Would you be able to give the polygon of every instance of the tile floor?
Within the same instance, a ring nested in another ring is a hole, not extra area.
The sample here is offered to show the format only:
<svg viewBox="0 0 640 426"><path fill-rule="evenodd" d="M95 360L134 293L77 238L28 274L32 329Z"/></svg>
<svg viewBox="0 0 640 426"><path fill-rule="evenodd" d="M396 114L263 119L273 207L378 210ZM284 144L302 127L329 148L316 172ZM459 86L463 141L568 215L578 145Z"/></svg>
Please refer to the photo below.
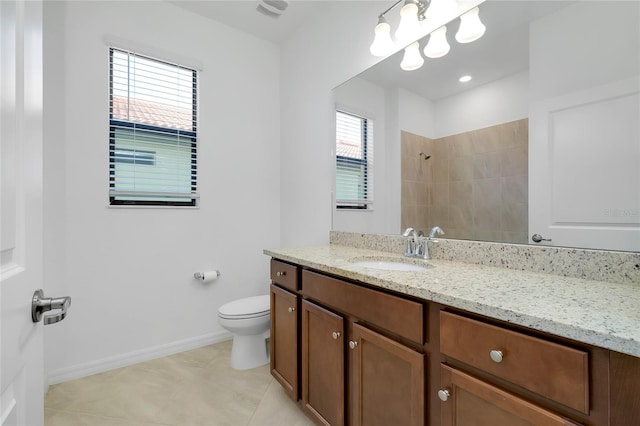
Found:
<svg viewBox="0 0 640 426"><path fill-rule="evenodd" d="M229 365L231 341L221 343L51 386L45 400L45 426L150 426L169 425L176 426L263 425L292 426L313 425L312 421L305 416L297 404L287 397L278 382L273 379L267 365L255 369L240 371L233 370Z"/></svg>

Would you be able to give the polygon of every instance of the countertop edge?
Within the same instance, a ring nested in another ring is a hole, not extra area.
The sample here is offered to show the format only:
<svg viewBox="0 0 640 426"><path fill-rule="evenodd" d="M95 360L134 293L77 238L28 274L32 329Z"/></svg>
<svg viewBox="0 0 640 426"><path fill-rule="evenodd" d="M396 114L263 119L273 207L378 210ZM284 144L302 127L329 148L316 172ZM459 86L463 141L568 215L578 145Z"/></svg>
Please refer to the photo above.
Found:
<svg viewBox="0 0 640 426"><path fill-rule="evenodd" d="M577 323L571 324L564 323L546 318L516 311L493 304L461 298L424 288L419 289L402 283L397 280L390 280L350 270L286 253L277 249L265 249L263 254L285 261L298 264L305 267L357 281L380 288L389 290L459 309L516 325L526 327L538 331L634 356L640 358L640 342L632 338L627 338L611 333L607 333L582 326ZM390 253L384 253L386 257Z"/></svg>

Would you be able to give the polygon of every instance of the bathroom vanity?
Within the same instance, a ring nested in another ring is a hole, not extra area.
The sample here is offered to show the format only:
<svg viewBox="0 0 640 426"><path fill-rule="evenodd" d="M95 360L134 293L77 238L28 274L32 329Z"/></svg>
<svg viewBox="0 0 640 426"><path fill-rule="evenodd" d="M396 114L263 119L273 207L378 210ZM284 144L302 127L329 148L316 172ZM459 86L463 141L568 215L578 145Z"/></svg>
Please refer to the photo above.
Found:
<svg viewBox="0 0 640 426"><path fill-rule="evenodd" d="M293 400L299 401L304 411L319 424L347 425L634 425L640 417L640 316L635 308L640 305L640 285L618 284L440 260L428 261L426 271L395 271L393 264L411 263L425 266L425 261L411 260L396 254L331 244L323 247L264 250L271 257L272 373ZM360 266L362 260L386 261L381 269Z"/></svg>

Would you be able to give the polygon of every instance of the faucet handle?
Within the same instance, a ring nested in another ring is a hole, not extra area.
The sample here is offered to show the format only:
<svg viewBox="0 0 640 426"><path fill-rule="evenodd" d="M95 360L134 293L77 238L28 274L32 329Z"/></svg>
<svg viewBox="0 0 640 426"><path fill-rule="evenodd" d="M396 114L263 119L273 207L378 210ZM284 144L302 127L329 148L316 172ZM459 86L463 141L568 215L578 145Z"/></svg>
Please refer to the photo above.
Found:
<svg viewBox="0 0 640 426"><path fill-rule="evenodd" d="M414 228L410 227L408 227L403 233L402 235L405 237L411 236L410 235L414 232L415 232Z"/></svg>
<svg viewBox="0 0 640 426"><path fill-rule="evenodd" d="M446 233L438 226L436 226L431 229L431 230L428 237L431 241L437 242L438 241L433 239L437 233L439 235L443 235Z"/></svg>

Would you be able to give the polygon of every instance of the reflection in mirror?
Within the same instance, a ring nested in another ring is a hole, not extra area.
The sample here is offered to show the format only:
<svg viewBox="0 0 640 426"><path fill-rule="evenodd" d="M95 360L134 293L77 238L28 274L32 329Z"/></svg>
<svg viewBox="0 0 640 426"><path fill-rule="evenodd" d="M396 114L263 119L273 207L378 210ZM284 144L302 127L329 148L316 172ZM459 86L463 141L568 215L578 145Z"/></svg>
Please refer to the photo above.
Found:
<svg viewBox="0 0 640 426"><path fill-rule="evenodd" d="M487 1L479 6L487 33L472 44L459 44L449 35L450 52L439 59L426 58L423 68L409 72L400 70L401 51L333 90L336 106L369 116L376 125L375 151L378 160L372 178L372 210L356 212L334 211L334 230L397 234L409 225L426 233L432 226L441 226L450 238L634 251L640 251L640 3L621 1ZM534 233L552 241L531 242ZM457 22L451 22L447 34L455 34ZM467 74L472 80L462 83L458 79Z"/></svg>

